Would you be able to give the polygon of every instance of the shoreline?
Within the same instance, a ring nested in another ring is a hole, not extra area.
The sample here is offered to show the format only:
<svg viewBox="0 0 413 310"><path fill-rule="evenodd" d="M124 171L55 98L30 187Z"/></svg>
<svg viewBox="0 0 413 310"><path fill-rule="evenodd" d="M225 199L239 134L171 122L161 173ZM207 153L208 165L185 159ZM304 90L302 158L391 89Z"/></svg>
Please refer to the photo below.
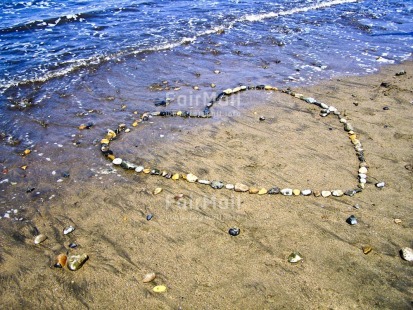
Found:
<svg viewBox="0 0 413 310"><path fill-rule="evenodd" d="M411 308L413 290L411 263L402 260L397 252L403 247L412 247L411 230L413 223L411 200L413 183L411 146L413 139L412 121L413 109L413 61L402 64L382 67L379 73L360 77L345 77L294 90L332 105L345 112L355 128L365 149L369 172L366 190L354 197L327 198L307 197L260 196L210 188L181 181L176 182L127 172L122 169L103 174L110 166L102 155L100 172L90 173L89 184L75 182L75 172L63 186L69 187L56 199L39 204L31 221L11 222L2 218L1 257L3 307L14 308L34 306L46 308L59 305L63 308L92 308L114 306L127 308L131 305L150 308L264 308L287 308L294 304L298 308ZM123 139L113 145L132 158L136 156L164 168L181 169L212 180L227 177L230 182L243 181L252 186L290 185L343 186L355 183L357 162L353 149L336 118L320 118L318 112L289 98L266 93L251 92L241 95L242 103L254 102L238 116L229 115L229 108L222 108L224 118L206 125L180 131L179 122L166 124L163 129L175 133L151 146L143 146L136 155L130 141ZM49 268L55 255L68 250L75 253L88 253L89 259L80 270L73 272L66 269ZM286 258L294 251L301 252L305 261L291 265ZM38 246L32 244L35 230L48 236L47 240ZM143 275L154 271L158 277L151 283L142 283ZM349 226L345 220L353 213L359 221L358 225ZM235 226L241 229L240 236L233 237L228 234L228 229ZM167 293L153 293L154 285L167 285ZM70 225L77 227L73 234L63 235L62 229ZM74 250L67 249L70 242L76 242L81 246ZM374 184L381 181L387 183L383 189L376 189ZM372 246L371 253L364 254L361 247ZM156 187L164 188L159 195L151 194ZM177 194L184 194L182 199L174 200ZM265 122L258 122L261 115L266 117ZM148 214L154 214L150 221L145 220ZM403 69L407 74L395 77Z"/></svg>

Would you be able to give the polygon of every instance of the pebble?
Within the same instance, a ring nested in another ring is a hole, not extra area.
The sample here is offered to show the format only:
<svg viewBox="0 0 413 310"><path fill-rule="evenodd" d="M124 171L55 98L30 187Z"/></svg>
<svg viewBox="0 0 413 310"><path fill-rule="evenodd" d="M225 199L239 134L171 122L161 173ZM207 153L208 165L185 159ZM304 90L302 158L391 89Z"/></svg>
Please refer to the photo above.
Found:
<svg viewBox="0 0 413 310"><path fill-rule="evenodd" d="M375 186L378 188L383 188L385 186L385 182L378 182L380 183L376 183Z"/></svg>
<svg viewBox="0 0 413 310"><path fill-rule="evenodd" d="M153 218L153 214L149 214L146 216L146 220L149 221Z"/></svg>
<svg viewBox="0 0 413 310"><path fill-rule="evenodd" d="M304 189L306 190L302 190L301 193L303 196L308 196L312 194L312 190L308 189Z"/></svg>
<svg viewBox="0 0 413 310"><path fill-rule="evenodd" d="M257 188L250 188L249 191L250 194L257 194L259 191L259 189Z"/></svg>
<svg viewBox="0 0 413 310"><path fill-rule="evenodd" d="M258 195L262 195L267 194L267 190L265 188L261 188L258 193Z"/></svg>
<svg viewBox="0 0 413 310"><path fill-rule="evenodd" d="M135 169L136 172L139 173L143 171L144 169L144 167L142 166L137 166Z"/></svg>
<svg viewBox="0 0 413 310"><path fill-rule="evenodd" d="M279 194L280 192L280 188L276 187L273 187L268 190L268 194L272 195Z"/></svg>
<svg viewBox="0 0 413 310"><path fill-rule="evenodd" d="M186 180L191 183L193 183L197 181L198 179L198 177L190 173L186 175Z"/></svg>
<svg viewBox="0 0 413 310"><path fill-rule="evenodd" d="M315 190L313 193L314 196L316 197L320 197L321 196L321 192L319 190Z"/></svg>
<svg viewBox="0 0 413 310"><path fill-rule="evenodd" d="M372 247L370 246L363 246L362 249L363 253L366 255L372 251Z"/></svg>
<svg viewBox="0 0 413 310"><path fill-rule="evenodd" d="M211 187L215 189L220 189L224 187L224 183L220 181L212 181L211 183Z"/></svg>
<svg viewBox="0 0 413 310"><path fill-rule="evenodd" d="M143 169L143 173L148 174L152 171L151 170L150 168L145 168L147 169Z"/></svg>
<svg viewBox="0 0 413 310"><path fill-rule="evenodd" d="M62 253L63 254L59 254L55 259L54 267L58 268L62 268L66 265L67 259L67 255Z"/></svg>
<svg viewBox="0 0 413 310"><path fill-rule="evenodd" d="M355 204L353 207L353 208L358 209L360 209L360 205L359 204Z"/></svg>
<svg viewBox="0 0 413 310"><path fill-rule="evenodd" d="M402 220L400 219L396 219L398 218L394 219L394 223L398 224L402 223Z"/></svg>
<svg viewBox="0 0 413 310"><path fill-rule="evenodd" d="M345 131L350 132L348 131L353 131L354 130L351 124L347 122L348 123L345 123L344 127Z"/></svg>
<svg viewBox="0 0 413 310"><path fill-rule="evenodd" d="M78 244L74 243L70 243L68 246L70 247L68 248L74 249L78 247Z"/></svg>
<svg viewBox="0 0 413 310"><path fill-rule="evenodd" d="M259 121L265 121L266 118L264 116L260 116L259 119Z"/></svg>
<svg viewBox="0 0 413 310"><path fill-rule="evenodd" d="M401 249L400 252L401 257L405 260L411 262L413 261L413 249L408 247L405 247Z"/></svg>
<svg viewBox="0 0 413 310"><path fill-rule="evenodd" d="M356 225L358 222L355 216L353 215L352 215L348 218L347 218L346 222L351 225Z"/></svg>
<svg viewBox="0 0 413 310"><path fill-rule="evenodd" d="M236 187L235 186L234 184L227 184L225 185L226 189L231 190L232 190Z"/></svg>
<svg viewBox="0 0 413 310"><path fill-rule="evenodd" d="M292 194L293 192L293 195L297 196L301 194L301 191L298 189L293 189Z"/></svg>
<svg viewBox="0 0 413 310"><path fill-rule="evenodd" d="M329 197L331 195L331 191L321 191L321 196L324 197Z"/></svg>
<svg viewBox="0 0 413 310"><path fill-rule="evenodd" d="M122 159L120 158L116 158L111 162L115 165L120 165L122 163Z"/></svg>
<svg viewBox="0 0 413 310"><path fill-rule="evenodd" d="M250 189L249 188L247 185L241 183L236 183L234 187L235 191L238 192L246 192Z"/></svg>
<svg viewBox="0 0 413 310"><path fill-rule="evenodd" d="M180 177L181 176L177 173L173 174L171 178L174 180L178 180Z"/></svg>
<svg viewBox="0 0 413 310"><path fill-rule="evenodd" d="M41 234L37 235L34 239L34 244L39 244L43 242L47 239L47 235L46 237L44 234Z"/></svg>
<svg viewBox="0 0 413 310"><path fill-rule="evenodd" d="M63 230L63 234L65 235L69 234L75 230L76 229L72 226L70 226L68 227Z"/></svg>
<svg viewBox="0 0 413 310"><path fill-rule="evenodd" d="M368 171L366 167L360 167L358 172L361 174L367 174L367 170Z"/></svg>
<svg viewBox="0 0 413 310"><path fill-rule="evenodd" d="M288 257L288 262L293 263L297 263L304 259L303 258L299 252L295 252L291 253Z"/></svg>
<svg viewBox="0 0 413 310"><path fill-rule="evenodd" d="M334 190L333 192L332 190L332 195L336 197L340 197L344 195L344 192L341 190Z"/></svg>
<svg viewBox="0 0 413 310"><path fill-rule="evenodd" d="M155 188L153 192L154 195L156 195L162 192L163 189L159 187L157 188Z"/></svg>
<svg viewBox="0 0 413 310"><path fill-rule="evenodd" d="M230 228L228 232L231 236L236 236L240 234L240 229L236 227L232 227L234 228Z"/></svg>
<svg viewBox="0 0 413 310"><path fill-rule="evenodd" d="M72 255L68 257L67 262L67 266L69 270L74 271L79 270L88 259L89 258L87 254L82 254L80 255Z"/></svg>
<svg viewBox="0 0 413 310"><path fill-rule="evenodd" d="M198 180L198 183L205 185L210 185L211 183L211 181L207 180Z"/></svg>
<svg viewBox="0 0 413 310"><path fill-rule="evenodd" d="M293 194L293 190L288 188L284 188L286 189L281 189L280 191L282 195L287 196L291 196Z"/></svg>
<svg viewBox="0 0 413 310"><path fill-rule="evenodd" d="M149 273L144 276L142 282L144 283L148 283L152 281L156 278L156 274L152 272L153 273Z"/></svg>
<svg viewBox="0 0 413 310"><path fill-rule="evenodd" d="M167 289L167 287L163 285L157 285L159 286L155 286L152 290L154 291L152 292L160 293L165 292Z"/></svg>

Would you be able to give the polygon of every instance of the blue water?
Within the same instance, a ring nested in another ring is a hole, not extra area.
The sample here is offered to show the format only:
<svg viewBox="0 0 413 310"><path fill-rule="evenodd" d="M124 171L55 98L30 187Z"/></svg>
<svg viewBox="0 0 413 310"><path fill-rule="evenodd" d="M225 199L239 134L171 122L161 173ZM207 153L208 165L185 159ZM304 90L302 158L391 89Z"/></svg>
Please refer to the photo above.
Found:
<svg viewBox="0 0 413 310"><path fill-rule="evenodd" d="M190 1L186 0L145 1L131 0L104 1L88 0L37 0L29 1L1 0L0 5L0 168L5 172L0 186L23 180L36 183L44 171L44 183L51 177L47 165L70 167L80 165L79 158L84 160L82 167L91 167L97 151L93 142L115 123L133 121L133 111L153 110L155 99L175 98L174 104L196 109L204 107L203 99L211 98L211 93L246 83L282 86L315 84L321 79L351 74L364 74L376 71L381 65L395 63L411 58L413 47L413 1L383 0L320 0L316 1L302 0L257 1L241 0ZM38 165L26 174L16 168L26 163L19 154L26 148L35 150L40 159L46 158L45 166ZM91 122L95 125L91 131L79 132L78 125ZM194 93L195 85L201 90Z"/></svg>
<svg viewBox="0 0 413 310"><path fill-rule="evenodd" d="M237 54L247 62L256 57L257 51L266 62L276 58L287 68L295 69L310 66L335 73L360 72L374 70L377 66L377 57L382 56L382 62L398 62L411 55L413 44L413 1L377 0L355 1L348 0L326 1L285 0L279 1L102 1L25 1L3 0L0 5L0 90L4 92L8 89L29 82L43 82L58 76L74 74L76 70L90 67L115 59L124 59L131 55L162 50L189 48L189 53L198 54L211 39L219 43L219 53ZM223 31L225 35L217 38L217 34Z"/></svg>

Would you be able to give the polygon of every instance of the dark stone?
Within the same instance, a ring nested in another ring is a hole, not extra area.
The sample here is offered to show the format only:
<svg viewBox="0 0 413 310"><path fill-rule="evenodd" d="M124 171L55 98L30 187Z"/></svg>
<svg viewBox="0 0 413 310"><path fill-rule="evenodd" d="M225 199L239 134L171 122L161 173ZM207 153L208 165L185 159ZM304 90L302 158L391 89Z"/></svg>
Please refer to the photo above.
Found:
<svg viewBox="0 0 413 310"><path fill-rule="evenodd" d="M89 129L95 125L91 122L90 122L88 123L87 123L85 128L88 129Z"/></svg>
<svg viewBox="0 0 413 310"><path fill-rule="evenodd" d="M26 193L29 193L34 191L36 189L33 187L29 188L26 190Z"/></svg>
<svg viewBox="0 0 413 310"><path fill-rule="evenodd" d="M391 86L390 83L386 82L383 82L379 85L382 87L383 87L387 88Z"/></svg>
<svg viewBox="0 0 413 310"><path fill-rule="evenodd" d="M269 189L267 193L268 194L272 195L277 194L281 193L280 192L280 188L276 187L273 187Z"/></svg>
<svg viewBox="0 0 413 310"><path fill-rule="evenodd" d="M240 229L235 227L231 228L230 228L228 232L231 236L236 236L240 234Z"/></svg>
<svg viewBox="0 0 413 310"><path fill-rule="evenodd" d="M387 106L383 107L383 110L389 110L389 108L390 107Z"/></svg>
<svg viewBox="0 0 413 310"><path fill-rule="evenodd" d="M70 176L69 172L63 172L62 175L62 177L67 178L71 177Z"/></svg>
<svg viewBox="0 0 413 310"><path fill-rule="evenodd" d="M146 220L149 221L153 218L153 214L149 214L146 216Z"/></svg>
<svg viewBox="0 0 413 310"><path fill-rule="evenodd" d="M70 246L68 247L73 249L78 247L78 244L74 243L70 243L69 245Z"/></svg>
<svg viewBox="0 0 413 310"><path fill-rule="evenodd" d="M224 187L224 183L220 181L212 181L210 185L212 188L216 189L220 189Z"/></svg>
<svg viewBox="0 0 413 310"><path fill-rule="evenodd" d="M265 89L265 85L257 85L255 88L258 90L264 90Z"/></svg>
<svg viewBox="0 0 413 310"><path fill-rule="evenodd" d="M157 169L152 169L151 171L151 175L161 175L161 171Z"/></svg>
<svg viewBox="0 0 413 310"><path fill-rule="evenodd" d="M356 217L353 215L352 215L348 218L347 218L346 222L351 225L356 225L358 223Z"/></svg>

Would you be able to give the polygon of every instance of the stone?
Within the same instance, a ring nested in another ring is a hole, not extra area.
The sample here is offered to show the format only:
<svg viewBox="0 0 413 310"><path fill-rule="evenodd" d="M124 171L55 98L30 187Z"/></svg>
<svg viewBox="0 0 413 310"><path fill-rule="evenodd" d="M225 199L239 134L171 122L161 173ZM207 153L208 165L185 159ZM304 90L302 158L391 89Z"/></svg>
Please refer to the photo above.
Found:
<svg viewBox="0 0 413 310"><path fill-rule="evenodd" d="M62 253L58 255L55 259L54 267L57 268L62 268L66 265L67 259L67 255L63 253Z"/></svg>
<svg viewBox="0 0 413 310"><path fill-rule="evenodd" d="M259 191L259 189L257 188L250 188L249 191L250 194L257 194Z"/></svg>
<svg viewBox="0 0 413 310"><path fill-rule="evenodd" d="M44 234L41 234L37 235L34 239L34 244L39 244L43 242L47 239L47 235L46 237Z"/></svg>
<svg viewBox="0 0 413 310"><path fill-rule="evenodd" d="M413 261L413 249L408 247L405 247L401 249L400 252L401 257L405 260L411 262Z"/></svg>
<svg viewBox="0 0 413 310"><path fill-rule="evenodd" d="M282 195L287 196L291 196L293 194L293 190L288 188L284 188L286 189L283 189L280 191Z"/></svg>
<svg viewBox="0 0 413 310"><path fill-rule="evenodd" d="M304 189L306 190L302 190L301 193L303 196L308 196L312 194L312 190L308 189Z"/></svg>
<svg viewBox="0 0 413 310"><path fill-rule="evenodd" d="M349 123L347 123L349 122L345 123L344 127L345 131L349 132L354 130L353 126Z"/></svg>
<svg viewBox="0 0 413 310"><path fill-rule="evenodd" d="M385 182L378 182L380 183L376 183L375 186L378 188L383 188L385 186Z"/></svg>
<svg viewBox="0 0 413 310"><path fill-rule="evenodd" d="M149 273L144 276L142 282L144 283L148 283L152 281L156 278L156 274L152 272L153 273Z"/></svg>
<svg viewBox="0 0 413 310"><path fill-rule="evenodd" d="M240 229L236 227L233 227L229 229L228 233L232 236L236 236L240 234Z"/></svg>
<svg viewBox="0 0 413 310"><path fill-rule="evenodd" d="M303 259L302 255L298 252L294 252L290 254L288 258L288 262L293 263L297 263L301 261L302 259L303 261Z"/></svg>
<svg viewBox="0 0 413 310"><path fill-rule="evenodd" d="M276 187L273 187L269 189L267 193L271 195L279 194L280 192L280 188Z"/></svg>
<svg viewBox="0 0 413 310"><path fill-rule="evenodd" d="M321 196L321 192L319 190L315 190L313 193L314 196L316 197L320 197Z"/></svg>
<svg viewBox="0 0 413 310"><path fill-rule="evenodd" d="M156 195L162 192L163 189L159 187L157 188L155 188L155 190L153 192L154 195Z"/></svg>
<svg viewBox="0 0 413 310"><path fill-rule="evenodd" d="M120 165L122 163L122 159L120 158L116 158L111 162L115 165Z"/></svg>
<svg viewBox="0 0 413 310"><path fill-rule="evenodd" d="M293 193L294 196L297 196L301 194L301 191L298 189L293 189L292 193Z"/></svg>
<svg viewBox="0 0 413 310"><path fill-rule="evenodd" d="M76 229L72 226L70 226L68 227L63 230L63 234L65 235L69 234L75 230Z"/></svg>
<svg viewBox="0 0 413 310"><path fill-rule="evenodd" d="M324 197L329 197L331 195L331 191L321 191L321 196Z"/></svg>
<svg viewBox="0 0 413 310"><path fill-rule="evenodd" d="M229 190L233 190L235 188L234 184L227 184L226 183L225 188Z"/></svg>
<svg viewBox="0 0 413 310"><path fill-rule="evenodd" d="M142 166L137 166L135 169L136 172L139 173L143 171L144 169L144 167Z"/></svg>
<svg viewBox="0 0 413 310"><path fill-rule="evenodd" d="M267 190L265 188L261 188L258 193L258 195L262 195L267 194Z"/></svg>
<svg viewBox="0 0 413 310"><path fill-rule="evenodd" d="M362 249L363 253L366 255L368 254L372 251L372 247L370 246L363 246Z"/></svg>
<svg viewBox="0 0 413 310"><path fill-rule="evenodd" d="M215 181L217 180L213 181L212 181L210 185L211 185L212 188L216 189L220 189L224 187L224 183L220 181Z"/></svg>
<svg viewBox="0 0 413 310"><path fill-rule="evenodd" d="M210 185L211 183L211 181L207 180L198 180L198 183L205 185Z"/></svg>
<svg viewBox="0 0 413 310"><path fill-rule="evenodd" d="M353 215L352 215L348 218L347 218L346 222L351 225L356 225L358 222L355 216Z"/></svg>
<svg viewBox="0 0 413 310"><path fill-rule="evenodd" d="M366 167L363 167L359 168L358 172L361 174L367 174L367 170L368 171Z"/></svg>
<svg viewBox="0 0 413 310"><path fill-rule="evenodd" d="M145 168L147 169L143 169L143 173L148 174L152 171L151 170L150 168Z"/></svg>
<svg viewBox="0 0 413 310"><path fill-rule="evenodd" d="M87 254L82 254L80 255L72 255L68 257L67 262L67 266L69 270L74 271L79 270L88 259L89 258Z"/></svg>
<svg viewBox="0 0 413 310"><path fill-rule="evenodd" d="M249 189L250 188L246 185L241 183L236 183L234 187L235 191L240 192L247 192Z"/></svg>
<svg viewBox="0 0 413 310"><path fill-rule="evenodd" d="M397 218L395 220L394 218L394 223L399 224L403 223L402 222L402 220Z"/></svg>
<svg viewBox="0 0 413 310"><path fill-rule="evenodd" d="M336 197L340 197L344 195L344 192L341 190L333 190L332 193L332 195Z"/></svg>
<svg viewBox="0 0 413 310"><path fill-rule="evenodd" d="M177 173L173 174L171 178L174 180L178 180L180 177L181 176Z"/></svg>
<svg viewBox="0 0 413 310"><path fill-rule="evenodd" d="M186 179L189 183L193 183L197 181L198 179L198 177L190 173L186 175Z"/></svg>

